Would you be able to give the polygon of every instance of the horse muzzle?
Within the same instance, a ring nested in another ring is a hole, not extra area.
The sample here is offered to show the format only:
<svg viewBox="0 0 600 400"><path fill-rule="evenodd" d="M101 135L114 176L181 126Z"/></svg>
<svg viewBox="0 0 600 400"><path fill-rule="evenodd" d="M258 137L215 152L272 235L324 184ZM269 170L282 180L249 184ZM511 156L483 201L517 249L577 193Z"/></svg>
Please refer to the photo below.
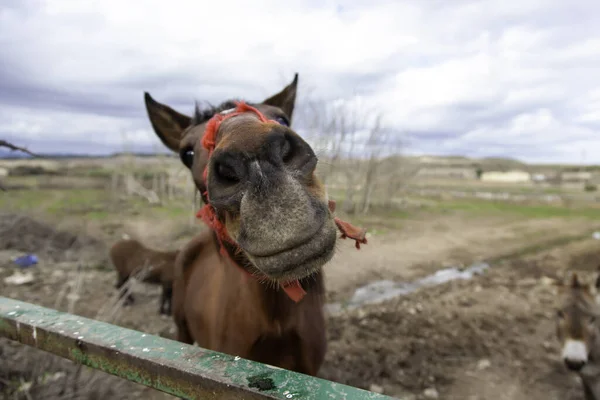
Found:
<svg viewBox="0 0 600 400"><path fill-rule="evenodd" d="M582 360L574 359L564 359L563 361L568 369L575 372L578 372L586 365L586 361Z"/></svg>

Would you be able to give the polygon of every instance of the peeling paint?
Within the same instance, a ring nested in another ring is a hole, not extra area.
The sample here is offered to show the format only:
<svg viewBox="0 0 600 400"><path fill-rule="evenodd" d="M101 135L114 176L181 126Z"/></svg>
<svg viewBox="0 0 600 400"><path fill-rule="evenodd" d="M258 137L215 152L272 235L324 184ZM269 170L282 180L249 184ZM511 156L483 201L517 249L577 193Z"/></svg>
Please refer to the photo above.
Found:
<svg viewBox="0 0 600 400"><path fill-rule="evenodd" d="M384 400L390 397L251 361L238 357L216 352L124 328L100 321L96 321L6 298L0 296L0 336L23 343L88 366L184 399L287 399L296 398L300 399L363 400ZM32 335L20 335L17 330L31 329ZM11 315L17 305L22 312Z"/></svg>

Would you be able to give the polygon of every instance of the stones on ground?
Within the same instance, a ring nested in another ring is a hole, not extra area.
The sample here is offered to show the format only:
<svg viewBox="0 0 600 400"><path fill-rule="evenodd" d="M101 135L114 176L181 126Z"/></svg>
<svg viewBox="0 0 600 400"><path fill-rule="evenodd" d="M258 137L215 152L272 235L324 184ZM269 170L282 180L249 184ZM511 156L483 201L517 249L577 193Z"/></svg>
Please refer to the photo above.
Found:
<svg viewBox="0 0 600 400"><path fill-rule="evenodd" d="M16 272L12 275L8 277L4 278L4 282L9 285L15 285L17 286L26 284L31 283L35 280L34 276L32 272L22 273L15 271Z"/></svg>
<svg viewBox="0 0 600 400"><path fill-rule="evenodd" d="M550 286L554 284L555 280L549 277L545 276L544 275L541 279L540 277L540 284L544 286Z"/></svg>
<svg viewBox="0 0 600 400"><path fill-rule="evenodd" d="M491 361L488 359L482 359L478 362L477 367L480 370L484 370L490 367L491 365Z"/></svg>
<svg viewBox="0 0 600 400"><path fill-rule="evenodd" d="M371 384L369 388L369 391L380 394L382 394L384 393L384 389L382 386L375 384Z"/></svg>
<svg viewBox="0 0 600 400"><path fill-rule="evenodd" d="M549 350L553 349L553 344L548 341L544 341L543 344L543 346L545 350Z"/></svg>
<svg viewBox="0 0 600 400"><path fill-rule="evenodd" d="M58 269L57 270L53 270L51 276L54 278L59 279L64 278L66 274L65 271Z"/></svg>
<svg viewBox="0 0 600 400"><path fill-rule="evenodd" d="M424 390L423 395L426 399L437 399L439 398L439 394L437 390L434 388L428 388Z"/></svg>
<svg viewBox="0 0 600 400"><path fill-rule="evenodd" d="M535 286L538 282L539 281L535 278L525 278L518 281L518 284L521 286Z"/></svg>

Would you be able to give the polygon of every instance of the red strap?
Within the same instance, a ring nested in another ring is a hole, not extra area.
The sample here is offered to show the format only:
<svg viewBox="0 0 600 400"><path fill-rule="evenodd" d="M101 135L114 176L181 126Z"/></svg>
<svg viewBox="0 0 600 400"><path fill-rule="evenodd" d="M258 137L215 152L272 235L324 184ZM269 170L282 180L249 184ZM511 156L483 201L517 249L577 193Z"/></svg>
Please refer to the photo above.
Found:
<svg viewBox="0 0 600 400"><path fill-rule="evenodd" d="M290 299L297 303L306 295L306 291L302 287L297 279L290 282L286 283L282 285L283 289L286 293Z"/></svg>

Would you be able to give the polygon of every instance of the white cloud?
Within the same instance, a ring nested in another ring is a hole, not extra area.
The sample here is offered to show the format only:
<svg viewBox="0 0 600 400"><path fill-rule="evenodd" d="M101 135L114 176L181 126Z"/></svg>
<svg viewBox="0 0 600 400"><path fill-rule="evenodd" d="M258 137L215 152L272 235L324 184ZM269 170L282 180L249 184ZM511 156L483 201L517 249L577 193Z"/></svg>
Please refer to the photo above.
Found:
<svg viewBox="0 0 600 400"><path fill-rule="evenodd" d="M357 95L386 113L386 123L408 134L412 152L427 151L482 156L506 156L548 161L580 161L580 145L588 149L588 162L600 162L600 134L600 75L596 73L600 57L600 4L591 0L529 0L383 1L376 3L358 0L348 2L292 0L284 4L273 0L201 2L147 0L143 2L54 0L21 2L8 0L0 9L0 47L4 65L0 65L0 136L20 137L36 151L35 141L51 140L82 144L88 141L119 150L123 132L128 132L134 142L147 148L158 144L146 118L142 97L143 90L185 112L191 110L194 98L216 102L238 96L259 100L282 88L296 71L300 73L301 93L329 99L350 99Z"/></svg>
<svg viewBox="0 0 600 400"><path fill-rule="evenodd" d="M56 141L57 145L53 146L53 151L60 151L60 142L70 142L89 143L90 147L100 144L108 147L112 147L117 151L122 150L124 145L131 145L148 149L156 144L155 136L145 125L136 120L120 117L115 117L65 111L48 110L42 113L31 109L11 107L0 110L0 132L34 148L37 142L46 143ZM89 148L83 147L80 151L87 152ZM47 150L40 147L41 152Z"/></svg>

